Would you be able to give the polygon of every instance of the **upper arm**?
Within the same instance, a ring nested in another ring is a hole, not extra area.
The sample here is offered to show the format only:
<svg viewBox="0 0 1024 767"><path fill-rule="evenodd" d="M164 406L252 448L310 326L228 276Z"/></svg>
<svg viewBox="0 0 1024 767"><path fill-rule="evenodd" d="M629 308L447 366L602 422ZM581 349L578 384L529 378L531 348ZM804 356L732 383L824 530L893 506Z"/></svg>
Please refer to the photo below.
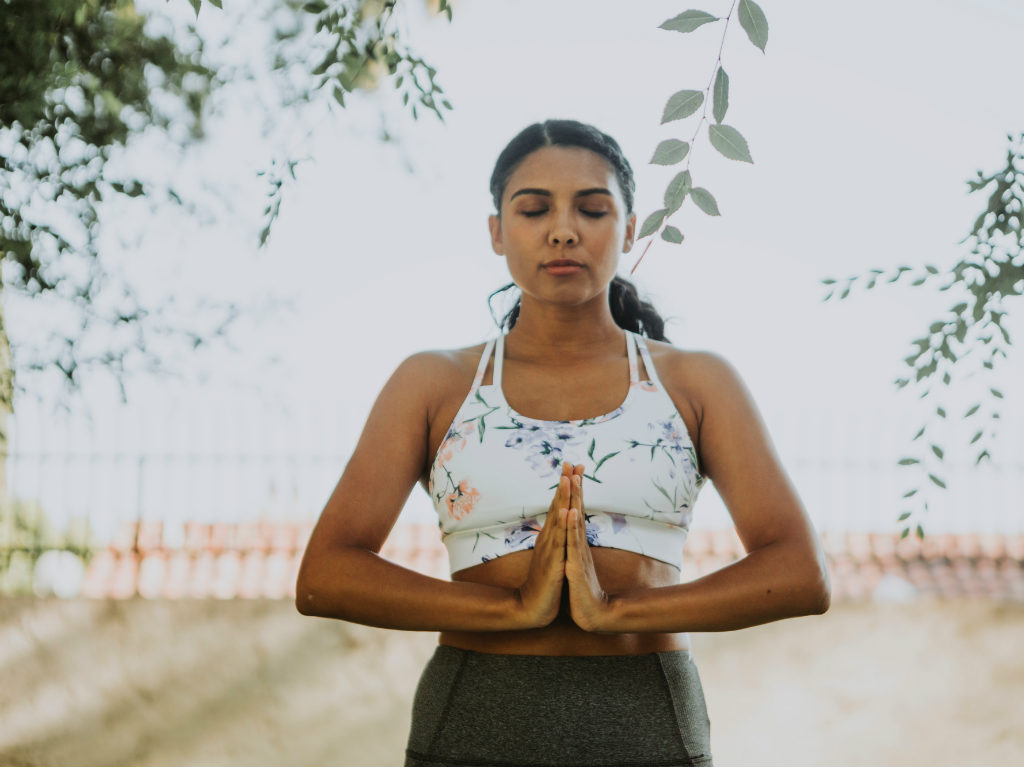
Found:
<svg viewBox="0 0 1024 767"><path fill-rule="evenodd" d="M806 512L776 453L766 427L749 391L732 365L718 355L699 352L691 362L698 373L695 378L700 409L699 447L704 473L712 479L732 518L741 541L747 551L782 541L808 544L815 553L819 552L816 535Z"/></svg>
<svg viewBox="0 0 1024 767"><path fill-rule="evenodd" d="M306 552L322 547L353 546L379 551L423 470L427 455L430 406L446 376L450 377L451 365L439 352L421 352L411 356L401 363L384 386L372 407L358 442L312 533Z"/></svg>

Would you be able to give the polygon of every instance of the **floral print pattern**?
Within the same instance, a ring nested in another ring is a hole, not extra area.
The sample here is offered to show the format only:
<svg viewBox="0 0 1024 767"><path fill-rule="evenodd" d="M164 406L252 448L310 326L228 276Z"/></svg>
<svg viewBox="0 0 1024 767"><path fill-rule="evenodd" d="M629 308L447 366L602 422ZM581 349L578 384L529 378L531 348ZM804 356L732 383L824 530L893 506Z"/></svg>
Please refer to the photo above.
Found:
<svg viewBox="0 0 1024 767"><path fill-rule="evenodd" d="M438 449L428 477L428 490L439 516L439 525L449 552L453 571L516 551L532 549L545 520L564 460L583 464L586 535L589 545L626 549L678 565L694 502L706 478L699 473L696 452L682 417L657 381L633 381L625 402L611 412L590 419L545 421L522 416L505 402L499 386L477 384L460 409Z"/></svg>

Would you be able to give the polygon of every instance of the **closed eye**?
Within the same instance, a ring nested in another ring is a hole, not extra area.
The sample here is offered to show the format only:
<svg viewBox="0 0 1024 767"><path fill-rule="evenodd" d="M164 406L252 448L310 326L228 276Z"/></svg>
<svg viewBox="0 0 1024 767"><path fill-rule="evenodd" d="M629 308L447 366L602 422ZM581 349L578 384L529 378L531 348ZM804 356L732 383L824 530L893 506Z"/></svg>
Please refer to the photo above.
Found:
<svg viewBox="0 0 1024 767"><path fill-rule="evenodd" d="M543 210L520 211L521 215L532 218L540 216L548 212L548 209L541 209ZM581 210L580 212L584 215L591 218L600 218L607 215L607 211L595 211Z"/></svg>

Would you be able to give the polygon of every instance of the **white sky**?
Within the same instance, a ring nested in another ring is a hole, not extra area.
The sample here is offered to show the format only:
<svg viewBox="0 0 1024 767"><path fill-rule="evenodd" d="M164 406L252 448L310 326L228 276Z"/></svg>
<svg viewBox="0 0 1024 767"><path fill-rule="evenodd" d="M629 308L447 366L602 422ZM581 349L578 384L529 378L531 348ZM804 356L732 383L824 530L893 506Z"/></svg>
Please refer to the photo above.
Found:
<svg viewBox="0 0 1024 767"><path fill-rule="evenodd" d="M454 23L423 18L418 3L407 0L405 20L413 47L434 66L454 108L443 127L428 114L417 123L393 108L400 146L376 141L377 114L392 92L350 99L351 111L325 116L291 147L295 156L307 155L265 252L255 251L262 188L254 177L269 157L248 114L229 115L193 163L232 189L250 222L202 230L174 217L136 223L144 232L142 253L123 254L142 289L252 299L271 293L295 297L298 309L239 337L242 352L197 360L191 374L209 371L213 381L186 390L146 381L131 390L137 397L117 426L81 439L130 445L166 446L173 421L176 444L334 450L346 455L380 386L402 358L418 350L473 345L495 331L486 309L486 295L509 280L502 260L491 253L485 220L491 209L487 185L493 161L508 139L531 121L568 116L593 123L619 140L637 171L639 218L659 206L665 185L676 171L646 164L658 142L667 137L690 139L699 116L661 127L660 111L671 92L708 83L721 33L720 22L683 36L656 27L689 6L655 0L633 4L587 0L466 0L456 5ZM727 123L742 131L756 164L727 161L709 146L705 126L692 151L693 182L715 194L723 215L712 220L688 203L673 221L687 236L682 247L655 242L634 279L671 323L666 332L678 347L719 351L739 369L772 427L783 458L813 460L815 453L793 424L830 422L837 453L862 451L891 465L920 423L914 398L893 388L912 340L956 298L950 293L898 287L857 294L843 303L822 303L821 279L926 262L946 267L966 253L961 240L983 205L981 195L967 196L966 178L1002 167L1007 133L1024 129L1024 101L1019 95L1024 9L1012 2L861 2L856 5L764 1L771 32L764 56L733 21L722 54L731 87ZM279 428L222 429L213 424L231 407L268 419L287 408ZM998 375L1012 407L1019 408L1023 366L1019 352ZM320 505L344 466L340 462L306 491ZM973 390L961 385L945 399L953 414L973 403ZM91 406L113 419L108 389L89 387ZM232 394L226 380L254 381L259 396ZM25 406L56 441L65 427ZM1008 327L1019 343L1024 336L1024 313L1018 305ZM430 513L424 493L414 489L413 516ZM698 6L723 15L730 4L719 0ZM623 257L621 272L628 273L640 249ZM200 22L223 24L209 7ZM261 362L269 355L281 358L275 370ZM28 426L18 429L23 444L32 442Z"/></svg>

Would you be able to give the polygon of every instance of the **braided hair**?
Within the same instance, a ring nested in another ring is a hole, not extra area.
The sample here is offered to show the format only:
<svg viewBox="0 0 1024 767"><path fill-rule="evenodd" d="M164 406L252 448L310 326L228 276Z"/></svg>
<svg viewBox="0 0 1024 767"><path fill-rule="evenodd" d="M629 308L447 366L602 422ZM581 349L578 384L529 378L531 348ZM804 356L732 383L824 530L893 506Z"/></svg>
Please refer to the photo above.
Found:
<svg viewBox="0 0 1024 767"><path fill-rule="evenodd" d="M614 171L627 209L627 215L633 212L635 182L632 168L618 144L614 139L593 126L573 120L549 120L526 127L513 138L498 157L490 181L490 189L496 210L500 216L502 197L509 178L526 156L545 146L580 147L594 152L607 160ZM615 275L609 287L609 304L613 318L618 326L656 340L667 341L664 332L665 322L650 302L641 299L634 284L623 276ZM519 298L501 320L495 319L500 328L512 329L521 311ZM516 286L511 282L489 294L488 303L493 318L492 299L499 294Z"/></svg>

